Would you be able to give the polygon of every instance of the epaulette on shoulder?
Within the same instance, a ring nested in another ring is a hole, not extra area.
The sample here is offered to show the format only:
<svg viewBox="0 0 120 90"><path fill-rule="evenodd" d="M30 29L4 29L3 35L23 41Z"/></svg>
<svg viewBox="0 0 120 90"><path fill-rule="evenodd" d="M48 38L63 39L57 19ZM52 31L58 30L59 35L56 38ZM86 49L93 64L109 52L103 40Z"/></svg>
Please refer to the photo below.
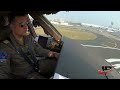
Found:
<svg viewBox="0 0 120 90"><path fill-rule="evenodd" d="M3 43L7 44L11 42L9 40L5 40L4 39Z"/></svg>

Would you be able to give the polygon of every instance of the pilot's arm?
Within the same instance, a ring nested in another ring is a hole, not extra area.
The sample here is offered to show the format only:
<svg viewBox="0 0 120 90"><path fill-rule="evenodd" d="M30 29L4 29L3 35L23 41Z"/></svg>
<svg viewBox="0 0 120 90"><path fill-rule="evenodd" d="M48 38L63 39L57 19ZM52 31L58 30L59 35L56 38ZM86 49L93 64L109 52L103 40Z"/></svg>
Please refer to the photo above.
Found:
<svg viewBox="0 0 120 90"><path fill-rule="evenodd" d="M54 58L52 57L58 58L59 57L59 53L50 51L51 50L45 49L41 46L33 39L33 43L34 41L33 46L36 52L37 53L42 56L49 57Z"/></svg>
<svg viewBox="0 0 120 90"><path fill-rule="evenodd" d="M0 51L0 79L10 79L11 78L10 75L10 61L9 56L5 51L1 50Z"/></svg>

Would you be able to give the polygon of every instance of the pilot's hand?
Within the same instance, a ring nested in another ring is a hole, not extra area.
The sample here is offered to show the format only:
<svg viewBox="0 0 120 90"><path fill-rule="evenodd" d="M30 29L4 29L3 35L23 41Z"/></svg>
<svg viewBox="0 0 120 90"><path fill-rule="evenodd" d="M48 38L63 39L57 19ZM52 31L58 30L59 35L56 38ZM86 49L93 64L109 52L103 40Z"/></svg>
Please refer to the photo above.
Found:
<svg viewBox="0 0 120 90"><path fill-rule="evenodd" d="M58 43L56 41L52 41L50 45L48 45L48 48L54 49L57 45L58 47Z"/></svg>
<svg viewBox="0 0 120 90"><path fill-rule="evenodd" d="M57 60L59 57L59 53L50 51L48 55L48 56L52 58L55 57Z"/></svg>

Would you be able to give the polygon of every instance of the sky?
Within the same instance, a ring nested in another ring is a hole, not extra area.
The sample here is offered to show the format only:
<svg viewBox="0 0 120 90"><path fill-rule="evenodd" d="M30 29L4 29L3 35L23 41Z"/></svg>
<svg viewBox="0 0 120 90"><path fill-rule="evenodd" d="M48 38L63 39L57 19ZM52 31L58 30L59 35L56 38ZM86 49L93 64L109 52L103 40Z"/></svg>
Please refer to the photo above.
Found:
<svg viewBox="0 0 120 90"><path fill-rule="evenodd" d="M56 19L62 19L62 20L74 22L79 23L86 23L99 25L106 26L110 26L112 21L113 23L113 27L120 28L120 11L68 11L70 12L66 11L61 11L56 14L53 14L47 15L47 18L51 20Z"/></svg>

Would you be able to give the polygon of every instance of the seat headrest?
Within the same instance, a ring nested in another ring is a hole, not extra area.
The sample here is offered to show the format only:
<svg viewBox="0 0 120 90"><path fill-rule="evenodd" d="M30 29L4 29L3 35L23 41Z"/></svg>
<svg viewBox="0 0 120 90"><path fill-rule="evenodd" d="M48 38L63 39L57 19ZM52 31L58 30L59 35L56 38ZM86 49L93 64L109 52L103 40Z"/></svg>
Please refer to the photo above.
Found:
<svg viewBox="0 0 120 90"><path fill-rule="evenodd" d="M11 31L8 26L4 26L4 27L0 29L0 42L4 40L8 39Z"/></svg>

